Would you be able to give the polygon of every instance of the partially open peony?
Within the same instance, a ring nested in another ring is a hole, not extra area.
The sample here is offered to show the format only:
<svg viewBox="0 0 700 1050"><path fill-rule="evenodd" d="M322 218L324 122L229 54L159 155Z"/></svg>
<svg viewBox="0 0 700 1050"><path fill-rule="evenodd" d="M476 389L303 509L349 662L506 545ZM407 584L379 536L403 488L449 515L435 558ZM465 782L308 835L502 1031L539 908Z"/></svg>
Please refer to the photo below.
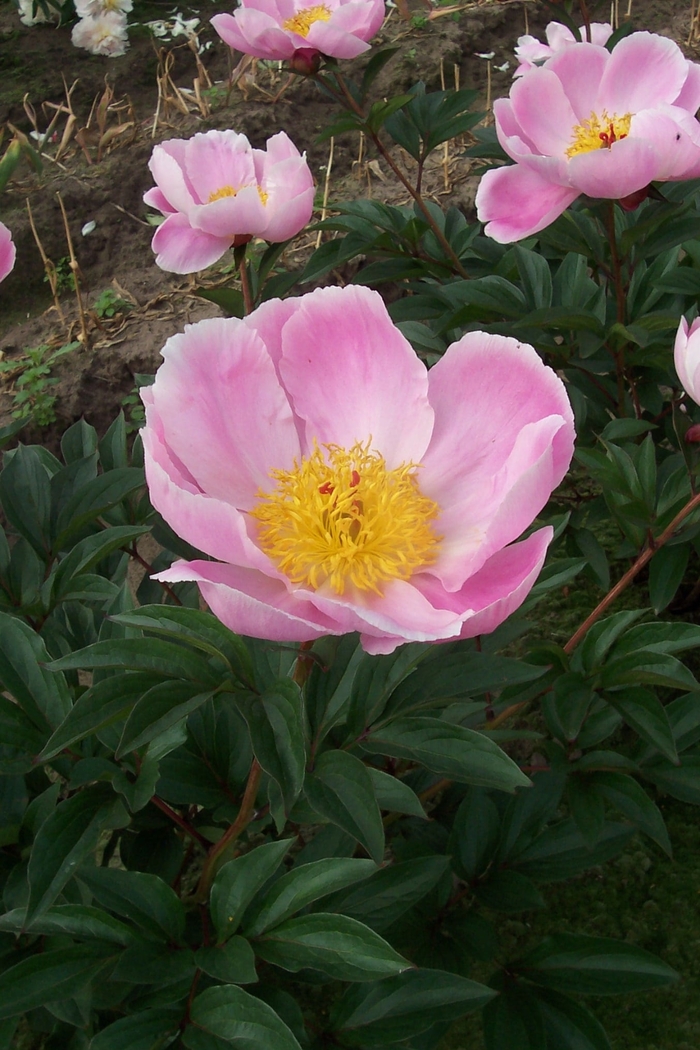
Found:
<svg viewBox="0 0 700 1050"><path fill-rule="evenodd" d="M10 230L0 222L0 281L4 280L14 267L16 251L14 243L12 239Z"/></svg>
<svg viewBox="0 0 700 1050"><path fill-rule="evenodd" d="M243 243L254 236L273 242L283 241L300 232L309 221L313 208L314 186L311 172L305 159L283 131L269 138L265 150L253 149L245 136L232 131L212 130L194 135L190 140L170 139L155 147L149 165L157 185L144 195L145 202L161 211L166 217L153 236L152 247L157 256L156 262L162 269L178 273L192 273L214 264L234 243Z"/></svg>
<svg viewBox="0 0 700 1050"><path fill-rule="evenodd" d="M690 326L682 316L676 336L674 351L674 361L677 373L684 390L696 403L700 405L700 318L696 318Z"/></svg>
<svg viewBox="0 0 700 1050"><path fill-rule="evenodd" d="M644 189L652 182L692 178L700 175L700 125L694 116L700 104L700 66L687 60L672 40L642 31L625 37L611 52L593 43L570 44L539 67L527 71L513 83L509 98L494 102L497 135L503 148L517 164L488 171L481 180L476 197L477 212L489 236L505 244L531 235L551 224L581 193L596 198L622 199Z"/></svg>
<svg viewBox="0 0 700 1050"><path fill-rule="evenodd" d="M244 319L210 319L191 326L167 341L154 385L142 391L147 421L143 434L147 479L153 504L178 534L216 560L179 561L156 578L171 582L194 579L213 612L235 632L288 642L359 631L366 651L387 654L406 641L441 641L490 632L521 604L539 574L553 531L547 526L516 543L564 476L573 451L573 415L563 384L530 347L510 338L474 332L465 336L428 372L390 319L380 295L363 287L323 288L302 297L269 301Z"/></svg>
<svg viewBox="0 0 700 1050"><path fill-rule="evenodd" d="M547 26L545 32L547 43L543 43L533 36L528 34L518 38L515 54L520 62L514 73L514 77L518 77L528 70L550 58L559 51L579 41L569 27L553 20ZM592 22L590 26L590 42L599 45L604 46L612 34L612 26L607 23L598 23ZM580 40L586 41L586 31L582 28Z"/></svg>
<svg viewBox="0 0 700 1050"><path fill-rule="evenodd" d="M216 31L231 48L261 59L274 60L291 60L297 51L320 54L340 59L352 59L368 50L370 40L381 27L385 13L385 0L326 0L322 3L305 2L301 0L242 0L233 14L217 14L210 20Z"/></svg>

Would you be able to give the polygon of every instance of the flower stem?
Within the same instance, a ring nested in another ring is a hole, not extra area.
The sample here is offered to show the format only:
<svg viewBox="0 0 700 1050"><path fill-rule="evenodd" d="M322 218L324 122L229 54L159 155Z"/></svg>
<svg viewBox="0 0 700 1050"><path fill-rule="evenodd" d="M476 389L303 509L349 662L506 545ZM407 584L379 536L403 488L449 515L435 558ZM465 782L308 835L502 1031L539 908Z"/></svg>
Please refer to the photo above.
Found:
<svg viewBox="0 0 700 1050"><path fill-rule="evenodd" d="M692 497L674 518L664 531L643 550L629 569L601 601L575 632L564 646L564 650L567 654L571 653L585 636L590 628L629 585L651 559L655 553L671 539L680 524L694 511L700 507L700 494Z"/></svg>
<svg viewBox="0 0 700 1050"><path fill-rule="evenodd" d="M256 758L253 758L250 769L242 802L236 819L224 833L220 840L212 847L203 867L195 899L202 901L207 899L210 888L219 866L221 856L246 828L253 818L256 797L262 773L262 769Z"/></svg>
<svg viewBox="0 0 700 1050"><path fill-rule="evenodd" d="M250 314L254 309L254 305L252 297L245 253L244 253L240 263L239 271L240 273L241 287L244 303L244 310L246 315Z"/></svg>

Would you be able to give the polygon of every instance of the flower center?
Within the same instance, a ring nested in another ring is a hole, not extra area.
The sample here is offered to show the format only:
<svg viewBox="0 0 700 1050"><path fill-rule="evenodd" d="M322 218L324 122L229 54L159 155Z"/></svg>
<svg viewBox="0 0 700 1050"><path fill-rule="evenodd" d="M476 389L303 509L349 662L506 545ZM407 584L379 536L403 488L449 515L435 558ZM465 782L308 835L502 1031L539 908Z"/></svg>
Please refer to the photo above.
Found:
<svg viewBox="0 0 700 1050"><path fill-rule="evenodd" d="M287 19L283 23L283 29L296 33L306 38L312 25L318 21L328 22L331 17L331 10L324 4L320 4L300 10L293 16Z"/></svg>
<svg viewBox="0 0 700 1050"><path fill-rule="evenodd" d="M440 537L434 533L431 524L440 511L437 504L420 493L413 463L388 470L381 454L370 451L370 442L356 444L349 450L333 445L325 446L325 454L318 446L292 470L270 472L278 486L270 493L260 493L260 501L250 514L259 522L258 540L261 548L293 582L317 589L327 581L337 594L342 595L348 582L360 590L370 590L381 595L381 584L396 579L408 580L416 570L435 561Z"/></svg>
<svg viewBox="0 0 700 1050"><path fill-rule="evenodd" d="M207 201L209 203L227 197L235 197L239 191L235 189L230 185L226 185L209 194ZM257 187L258 194L262 204L265 206L270 195L264 191L259 184ZM245 187L238 187L240 189Z"/></svg>
<svg viewBox="0 0 700 1050"><path fill-rule="evenodd" d="M605 109L600 117L593 111L589 118L573 128L572 137L572 144L566 151L566 156L570 158L578 154L589 152L601 148L611 148L613 143L628 136L632 117L631 112L619 117L616 113L610 117Z"/></svg>

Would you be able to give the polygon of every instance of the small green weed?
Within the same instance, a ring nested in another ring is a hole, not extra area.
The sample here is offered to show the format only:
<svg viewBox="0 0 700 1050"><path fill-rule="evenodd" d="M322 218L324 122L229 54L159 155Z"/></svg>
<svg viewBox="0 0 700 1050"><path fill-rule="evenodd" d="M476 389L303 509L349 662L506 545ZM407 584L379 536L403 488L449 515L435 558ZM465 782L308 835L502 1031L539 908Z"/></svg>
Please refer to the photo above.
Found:
<svg viewBox="0 0 700 1050"><path fill-rule="evenodd" d="M13 419L23 419L32 417L38 426L46 426L55 421L56 417L54 409L56 396L51 393L51 388L59 381L51 375L52 367L57 360L80 346L80 342L72 342L52 351L48 346L43 344L37 347L27 349L22 357L8 361L0 361L0 377L6 376L14 381L11 393L13 404Z"/></svg>
<svg viewBox="0 0 700 1050"><path fill-rule="evenodd" d="M69 257L65 256L58 260L55 267L56 281L56 289L58 293L71 292L75 291L75 278L70 266L70 261ZM49 281L48 275L44 275L44 283Z"/></svg>
<svg viewBox="0 0 700 1050"><path fill-rule="evenodd" d="M92 308L99 318L112 318L117 315L128 311L132 308L130 303L119 296L113 289L107 288L101 292L93 304Z"/></svg>
<svg viewBox="0 0 700 1050"><path fill-rule="evenodd" d="M145 423L145 410L139 394L141 388L152 384L155 377L151 375L134 373L135 384L131 392L121 399L121 404L127 418L127 432L133 433L139 430Z"/></svg>

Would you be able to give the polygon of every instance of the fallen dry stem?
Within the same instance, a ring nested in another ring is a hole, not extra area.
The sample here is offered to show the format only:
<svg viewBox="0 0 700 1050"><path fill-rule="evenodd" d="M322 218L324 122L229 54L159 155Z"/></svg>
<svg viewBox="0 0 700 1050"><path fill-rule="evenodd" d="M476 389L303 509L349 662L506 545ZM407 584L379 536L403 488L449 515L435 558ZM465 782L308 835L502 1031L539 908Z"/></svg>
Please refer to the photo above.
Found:
<svg viewBox="0 0 700 1050"><path fill-rule="evenodd" d="M58 284L56 268L52 260L47 256L35 225L29 199L27 198L26 202L30 226L36 243L42 259L47 280L51 289L54 305L63 325L67 323L58 296Z"/></svg>
<svg viewBox="0 0 700 1050"><path fill-rule="evenodd" d="M332 135L330 142L329 154L325 174L323 199L320 220L323 221L327 218L327 209L330 186L330 180L333 162L334 150L334 138ZM323 231L319 229L315 247L318 248L321 243Z"/></svg>

